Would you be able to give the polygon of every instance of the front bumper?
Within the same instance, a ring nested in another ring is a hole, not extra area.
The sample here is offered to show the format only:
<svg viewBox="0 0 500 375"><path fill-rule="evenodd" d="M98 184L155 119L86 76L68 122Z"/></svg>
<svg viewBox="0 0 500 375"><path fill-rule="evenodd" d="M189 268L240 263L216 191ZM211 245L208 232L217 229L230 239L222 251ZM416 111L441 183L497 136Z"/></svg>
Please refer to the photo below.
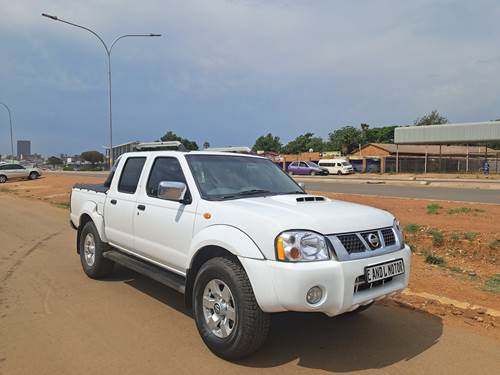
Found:
<svg viewBox="0 0 500 375"><path fill-rule="evenodd" d="M407 287L408 283L411 263L411 251L406 244L402 250L374 257L341 262L337 261L326 261L302 263L290 263L267 260L261 260L246 258L239 258L246 270L253 288L256 299L261 309L266 312L294 311L309 312L322 312L331 316L354 310L360 306L365 305L400 291ZM356 282L360 276L363 276L365 267L398 259L403 259L406 273L394 277L390 281L366 289L356 288ZM307 291L314 286L320 286L323 291L323 298L317 305L309 305L306 301Z"/></svg>

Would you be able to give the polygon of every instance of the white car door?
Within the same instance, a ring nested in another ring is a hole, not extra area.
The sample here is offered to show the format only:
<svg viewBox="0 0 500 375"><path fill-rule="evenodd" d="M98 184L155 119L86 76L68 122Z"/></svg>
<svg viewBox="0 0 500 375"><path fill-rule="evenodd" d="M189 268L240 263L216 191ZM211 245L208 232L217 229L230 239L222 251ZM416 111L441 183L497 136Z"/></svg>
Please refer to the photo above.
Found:
<svg viewBox="0 0 500 375"><path fill-rule="evenodd" d="M158 186L161 181L181 182L187 184L179 160L175 157L157 156L152 163L149 175L137 202L137 210L134 218L136 253L180 273L184 273L186 269L187 257L192 237L193 226L195 218L196 206L192 201L188 204L177 201L162 199L158 198ZM188 189L186 197L188 201L192 200Z"/></svg>
<svg viewBox="0 0 500 375"><path fill-rule="evenodd" d="M18 164L11 164L8 169L8 178L20 178L27 177L27 170L22 166Z"/></svg>
<svg viewBox="0 0 500 375"><path fill-rule="evenodd" d="M119 179L114 178L107 194L104 210L105 222L105 233L110 243L128 251L134 251L134 234L133 221L137 204L138 188L142 172L146 161L146 157L140 157L132 156L120 160L121 170L117 170Z"/></svg>

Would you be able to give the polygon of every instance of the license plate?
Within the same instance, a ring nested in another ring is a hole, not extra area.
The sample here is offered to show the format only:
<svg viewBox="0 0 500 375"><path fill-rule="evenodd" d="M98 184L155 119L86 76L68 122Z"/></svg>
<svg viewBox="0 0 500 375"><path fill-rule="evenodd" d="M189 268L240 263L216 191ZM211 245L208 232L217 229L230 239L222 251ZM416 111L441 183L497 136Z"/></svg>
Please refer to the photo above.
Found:
<svg viewBox="0 0 500 375"><path fill-rule="evenodd" d="M404 272L404 263L402 259L397 260L370 266L365 268L365 279L367 283L371 283L388 278L405 273Z"/></svg>

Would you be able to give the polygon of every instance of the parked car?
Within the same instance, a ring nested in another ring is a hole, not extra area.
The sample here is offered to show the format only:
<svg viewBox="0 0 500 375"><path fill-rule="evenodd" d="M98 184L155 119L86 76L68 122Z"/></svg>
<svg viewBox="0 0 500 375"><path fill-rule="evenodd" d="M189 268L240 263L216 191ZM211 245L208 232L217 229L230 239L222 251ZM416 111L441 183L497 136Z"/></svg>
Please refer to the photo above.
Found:
<svg viewBox="0 0 500 375"><path fill-rule="evenodd" d="M288 173L291 175L328 175L329 173L326 168L322 168L317 164L313 162L309 161L297 161L289 164L288 169Z"/></svg>
<svg viewBox="0 0 500 375"><path fill-rule="evenodd" d="M199 333L210 350L220 357L233 360L251 354L262 345L268 333L271 313L286 311L321 312L329 316L364 311L376 301L408 287L411 253L404 241L400 225L393 215L383 210L309 194L269 159L256 156L214 152L145 151L121 154L104 185L77 185L72 189L70 217L73 227L77 229L76 242L83 270L89 277L97 279L109 275L115 263L128 267L184 294L187 306L191 307Z"/></svg>
<svg viewBox="0 0 500 375"><path fill-rule="evenodd" d="M326 168L329 172L331 174L344 175L354 173L353 166L348 162L344 159L323 159L318 161L318 165L323 168Z"/></svg>
<svg viewBox="0 0 500 375"><path fill-rule="evenodd" d="M42 174L39 168L35 168L25 167L19 164L13 163L5 163L0 165L0 183L4 183L11 179L27 179L31 180L39 178Z"/></svg>

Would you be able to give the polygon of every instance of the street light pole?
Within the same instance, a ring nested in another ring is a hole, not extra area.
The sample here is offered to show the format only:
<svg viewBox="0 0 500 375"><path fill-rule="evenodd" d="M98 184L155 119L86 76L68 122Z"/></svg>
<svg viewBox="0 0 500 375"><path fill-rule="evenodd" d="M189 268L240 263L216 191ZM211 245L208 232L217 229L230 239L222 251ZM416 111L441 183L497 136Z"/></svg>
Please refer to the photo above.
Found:
<svg viewBox="0 0 500 375"><path fill-rule="evenodd" d="M79 28L83 29L89 32L95 36L100 41L104 48L106 52L108 65L108 83L109 105L109 167L111 168L113 160L113 131L112 108L112 86L111 63L111 53L114 46L118 41L124 38L129 37L160 37L162 34L155 34L151 33L147 34L128 34L122 35L114 39L110 46L108 46L101 36L91 29L87 27L70 22L57 17L57 16L42 13L42 17L43 16L52 20L57 21Z"/></svg>
<svg viewBox="0 0 500 375"><path fill-rule="evenodd" d="M0 101L0 105L4 106L6 109L8 113L9 117L10 129L11 147L11 152L12 158L14 158L14 154L13 139L13 135L12 118L10 109L5 103L1 102Z"/></svg>

